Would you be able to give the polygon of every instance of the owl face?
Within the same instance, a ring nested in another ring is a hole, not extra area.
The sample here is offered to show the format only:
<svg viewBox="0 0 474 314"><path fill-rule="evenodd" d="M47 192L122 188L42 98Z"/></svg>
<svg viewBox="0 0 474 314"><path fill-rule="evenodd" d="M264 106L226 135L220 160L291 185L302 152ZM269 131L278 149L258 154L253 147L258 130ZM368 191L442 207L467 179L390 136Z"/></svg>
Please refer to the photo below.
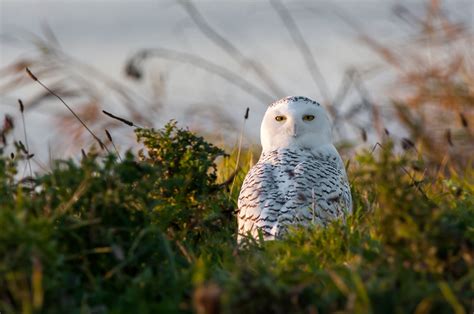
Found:
<svg viewBox="0 0 474 314"><path fill-rule="evenodd" d="M280 148L297 148L312 149L322 145L332 143L331 134L331 124L325 109L321 105L314 101L305 97L287 97L270 105L265 114L261 126L261 141L263 151L268 151Z"/></svg>

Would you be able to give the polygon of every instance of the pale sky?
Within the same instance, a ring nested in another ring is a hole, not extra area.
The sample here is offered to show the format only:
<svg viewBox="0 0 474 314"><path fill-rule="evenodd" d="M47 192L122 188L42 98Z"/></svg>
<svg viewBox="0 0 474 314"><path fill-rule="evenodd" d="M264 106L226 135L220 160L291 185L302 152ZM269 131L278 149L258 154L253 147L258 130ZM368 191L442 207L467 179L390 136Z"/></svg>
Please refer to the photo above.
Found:
<svg viewBox="0 0 474 314"><path fill-rule="evenodd" d="M0 69L21 56L27 56L36 53L30 44L10 41L11 36L26 38L21 32L26 31L41 35L41 25L47 23L55 34L64 50L82 62L93 66L129 86L140 93L149 93L149 84L131 82L124 77L123 70L127 58L140 49L159 47L195 54L227 67L251 81L261 85L249 72L238 65L198 30L181 6L172 0L154 1L128 1L104 0L90 1L0 0L1 21L0 26ZM424 1L336 0L321 1L284 1L305 38L328 85L330 92L334 94L342 79L345 71L350 67L365 68L381 63L377 56L367 47L361 43L358 30L342 19L347 16L369 34L384 43L395 44L409 37L413 30L393 14L394 3L402 4L415 12L422 12ZM211 25L234 44L245 55L261 62L285 91L286 95L304 95L320 101L321 96L317 90L296 47L275 11L266 1L208 1L193 1L201 13ZM224 106L230 118L240 121L246 107L251 107L251 116L248 125L248 137L258 143L258 126L265 110L265 104L221 79L192 67L160 60L150 63L151 74L164 72L169 81L166 90L166 106L160 113L154 126L158 127L171 118L177 118L184 125L203 122L192 121L185 113L192 104L208 102L211 98L213 103ZM474 2L465 0L449 0L442 2L450 15L473 28ZM17 115L17 98L27 98L39 90L28 89L0 95L0 117L7 113ZM49 108L60 105L55 103L38 112L34 111L26 113L32 129L42 129L41 125L48 119ZM383 99L383 84L386 77L380 74L367 82L369 89L374 90L374 97ZM53 132L49 132L39 139L31 140L38 150L54 139ZM113 104L104 104L106 110Z"/></svg>

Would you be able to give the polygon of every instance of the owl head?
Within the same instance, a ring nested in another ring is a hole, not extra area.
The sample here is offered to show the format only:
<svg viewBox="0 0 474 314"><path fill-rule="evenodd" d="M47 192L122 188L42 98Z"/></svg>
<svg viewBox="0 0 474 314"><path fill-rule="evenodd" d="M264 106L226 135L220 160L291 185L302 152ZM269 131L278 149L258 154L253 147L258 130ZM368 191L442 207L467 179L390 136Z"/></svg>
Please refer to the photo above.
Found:
<svg viewBox="0 0 474 314"><path fill-rule="evenodd" d="M271 104L268 108L263 119L260 132L262 148L264 152L274 150L280 148L298 148L313 149L319 146L332 143L331 132L331 124L325 109L318 103L308 98L299 96L290 96L277 101Z"/></svg>

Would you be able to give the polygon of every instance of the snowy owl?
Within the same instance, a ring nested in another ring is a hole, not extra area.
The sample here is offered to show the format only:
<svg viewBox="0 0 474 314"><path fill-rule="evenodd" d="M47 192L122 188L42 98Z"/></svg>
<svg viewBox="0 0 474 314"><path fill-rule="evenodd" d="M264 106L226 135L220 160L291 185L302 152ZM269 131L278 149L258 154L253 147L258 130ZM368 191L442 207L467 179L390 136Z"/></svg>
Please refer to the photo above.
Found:
<svg viewBox="0 0 474 314"><path fill-rule="evenodd" d="M262 153L259 160L251 169L246 176L241 189L238 201L238 241L249 234L257 239L260 229L265 240L277 239L283 235L289 225L303 225L316 224L324 226L331 220L345 217L352 212L352 202L350 189L342 160L332 143L331 134L331 124L324 108L318 103L305 97L293 97L284 98L271 104L266 111L261 126L261 135Z"/></svg>

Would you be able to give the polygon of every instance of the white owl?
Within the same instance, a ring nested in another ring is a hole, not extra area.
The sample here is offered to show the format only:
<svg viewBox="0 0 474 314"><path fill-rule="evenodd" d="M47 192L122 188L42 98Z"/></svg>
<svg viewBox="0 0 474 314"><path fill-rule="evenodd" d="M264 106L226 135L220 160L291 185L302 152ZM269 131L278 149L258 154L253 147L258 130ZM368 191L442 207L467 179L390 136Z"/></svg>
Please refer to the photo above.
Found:
<svg viewBox="0 0 474 314"><path fill-rule="evenodd" d="M261 135L262 153L259 160L251 169L243 182L238 201L238 241L249 234L257 239L260 229L265 240L272 240L282 236L289 225L307 225L312 224L325 225L331 220L345 217L352 212L352 198L343 162L332 142L330 121L324 108L318 103L305 97L287 97L271 104L266 111L261 126Z"/></svg>

